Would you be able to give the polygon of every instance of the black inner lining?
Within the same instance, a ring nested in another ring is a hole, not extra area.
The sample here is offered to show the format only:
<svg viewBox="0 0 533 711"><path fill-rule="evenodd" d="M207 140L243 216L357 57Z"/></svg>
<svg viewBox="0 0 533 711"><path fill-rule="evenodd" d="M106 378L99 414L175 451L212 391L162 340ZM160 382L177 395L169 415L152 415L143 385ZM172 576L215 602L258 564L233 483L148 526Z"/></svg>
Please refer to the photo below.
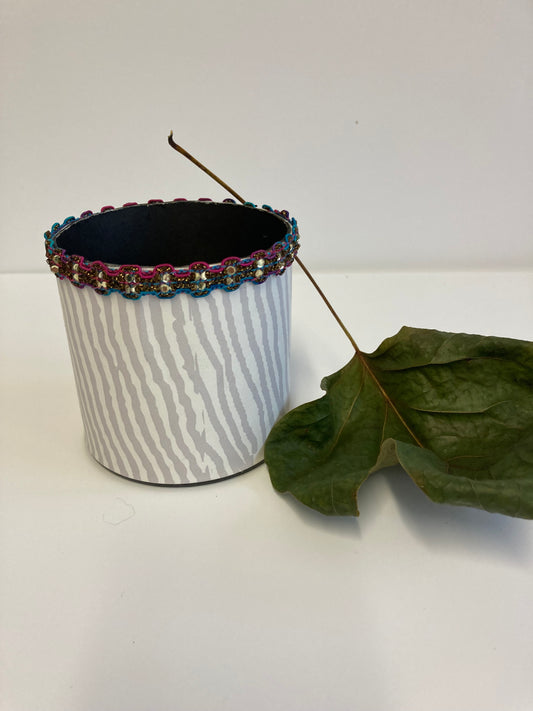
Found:
<svg viewBox="0 0 533 711"><path fill-rule="evenodd" d="M133 206L96 214L73 223L58 234L55 244L69 255L79 255L90 261L98 260L115 264L136 264L144 266L153 266L166 263L175 266L185 266L196 261L217 263L230 256L244 257L257 250L267 249L285 237L289 227L282 218L272 213L237 204L187 201Z"/></svg>

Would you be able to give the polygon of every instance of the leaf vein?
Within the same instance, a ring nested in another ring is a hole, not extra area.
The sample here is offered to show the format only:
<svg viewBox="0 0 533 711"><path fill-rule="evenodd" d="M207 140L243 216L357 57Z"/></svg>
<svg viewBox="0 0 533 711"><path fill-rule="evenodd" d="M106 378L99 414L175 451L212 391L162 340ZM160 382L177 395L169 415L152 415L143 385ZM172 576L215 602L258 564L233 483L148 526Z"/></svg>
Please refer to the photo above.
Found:
<svg viewBox="0 0 533 711"><path fill-rule="evenodd" d="M458 363L471 361L488 360L508 362L508 359L502 358L495 356L467 356L447 361L436 362L432 361L424 362L402 367L389 367L379 366L381 371L395 373L424 368L445 366L449 366Z"/></svg>
<svg viewBox="0 0 533 711"><path fill-rule="evenodd" d="M365 372L363 369L362 373L360 386L358 391L354 397L341 426L339 428L335 438L332 443L326 455L328 457L332 450L336 447L338 443L342 433L347 423L350 418L354 408L361 394L363 388L365 377Z"/></svg>
<svg viewBox="0 0 533 711"><path fill-rule="evenodd" d="M409 426L382 385L379 379L364 356L360 352L359 354L363 367L367 370L374 382L386 403L388 403L410 436L416 444L418 446L424 450L424 446Z"/></svg>
<svg viewBox="0 0 533 711"><path fill-rule="evenodd" d="M463 415L461 414L469 415L484 414L493 408L498 406L513 401L508 399L507 399L492 404L483 409L479 410L440 410L442 409L435 410L427 408L423 408L411 406L410 409L417 412L432 414L440 414Z"/></svg>
<svg viewBox="0 0 533 711"><path fill-rule="evenodd" d="M383 443L385 435L387 421L388 419L389 406L389 402L387 400L385 403L385 411L383 420L383 424L381 436L380 441L380 448Z"/></svg>

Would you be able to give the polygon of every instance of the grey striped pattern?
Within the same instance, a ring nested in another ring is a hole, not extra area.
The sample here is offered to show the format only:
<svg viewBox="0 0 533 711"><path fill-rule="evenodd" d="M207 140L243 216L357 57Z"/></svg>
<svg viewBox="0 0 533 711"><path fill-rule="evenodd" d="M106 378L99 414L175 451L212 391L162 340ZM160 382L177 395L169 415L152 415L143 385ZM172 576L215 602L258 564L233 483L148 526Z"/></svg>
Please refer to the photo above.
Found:
<svg viewBox="0 0 533 711"><path fill-rule="evenodd" d="M78 289L65 279L58 283L88 448L95 460L114 472L143 482L166 485L193 484L223 478L250 468L261 460L264 440L287 404L290 319L291 276L290 269L282 276L272 276L260 285L246 283L234 292L216 290L201 299L184 294L165 301L148 295L134 301L115 293L103 297L90 288Z"/></svg>

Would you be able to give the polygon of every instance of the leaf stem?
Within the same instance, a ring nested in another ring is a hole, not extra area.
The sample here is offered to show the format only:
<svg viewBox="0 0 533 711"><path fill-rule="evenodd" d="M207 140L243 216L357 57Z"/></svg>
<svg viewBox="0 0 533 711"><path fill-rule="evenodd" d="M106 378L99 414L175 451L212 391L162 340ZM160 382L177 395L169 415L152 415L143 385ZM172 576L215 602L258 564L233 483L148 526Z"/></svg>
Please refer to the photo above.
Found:
<svg viewBox="0 0 533 711"><path fill-rule="evenodd" d="M326 296L310 272L305 266L299 257L296 255L295 260L314 287L346 336L357 354L361 352L355 341ZM247 201L241 196L226 183L188 152L174 141L172 130L168 137L169 145L203 171L243 204Z"/></svg>
<svg viewBox="0 0 533 711"><path fill-rule="evenodd" d="M221 179L217 176L187 151L173 140L173 131L170 131L168 138L168 142L171 147L182 155L203 171L210 177L218 183L238 200L242 203L246 202L244 198L241 196Z"/></svg>
<svg viewBox="0 0 533 711"><path fill-rule="evenodd" d="M357 344L326 296L310 272L299 258L296 255L295 260L321 297L324 302L334 317L355 350L356 354L360 354L361 352Z"/></svg>
<svg viewBox="0 0 533 711"><path fill-rule="evenodd" d="M382 386L367 360L328 299L310 272L297 255L295 260L314 287L324 302L353 347L363 366L375 383L384 398L419 447L423 448L422 444L408 425L385 390ZM171 131L168 137L168 142L170 146L198 167L214 180L232 195L241 203L246 203L245 199L192 155L173 140L173 132Z"/></svg>

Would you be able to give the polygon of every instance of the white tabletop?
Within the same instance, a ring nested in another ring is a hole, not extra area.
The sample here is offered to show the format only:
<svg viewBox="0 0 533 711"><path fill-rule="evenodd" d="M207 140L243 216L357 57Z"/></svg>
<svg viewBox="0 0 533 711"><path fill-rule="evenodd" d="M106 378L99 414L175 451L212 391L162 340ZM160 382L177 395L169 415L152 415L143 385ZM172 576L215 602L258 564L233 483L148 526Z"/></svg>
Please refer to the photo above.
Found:
<svg viewBox="0 0 533 711"><path fill-rule="evenodd" d="M530 711L533 707L533 522L431 503L399 468L374 474L359 492L360 518L329 519L272 490L265 465L239 477L207 486L175 489L150 487L119 478L95 463L86 452L55 280L50 274L0 276L2 361L0 544L0 708L4 711L221 711L239 709L299 711ZM533 273L318 274L320 282L361 347L369 351L404 325L532 339ZM350 357L350 346L303 275L295 273L293 296L293 405L320 396L320 377L339 369Z"/></svg>

